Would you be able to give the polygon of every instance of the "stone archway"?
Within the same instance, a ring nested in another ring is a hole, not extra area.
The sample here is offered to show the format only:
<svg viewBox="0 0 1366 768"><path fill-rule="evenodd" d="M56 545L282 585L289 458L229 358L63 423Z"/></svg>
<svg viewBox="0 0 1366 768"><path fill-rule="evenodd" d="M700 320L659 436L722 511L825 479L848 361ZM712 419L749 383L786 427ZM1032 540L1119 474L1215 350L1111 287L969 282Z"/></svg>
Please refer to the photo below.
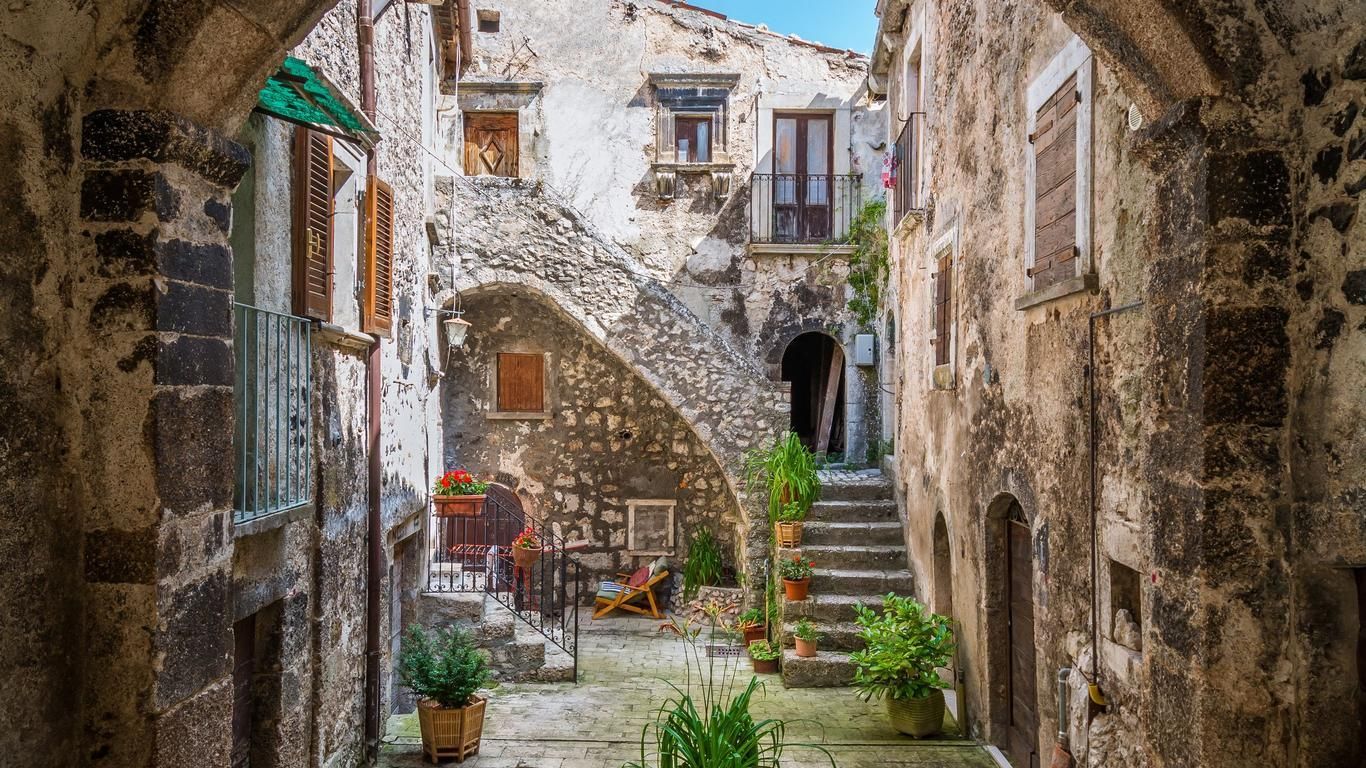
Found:
<svg viewBox="0 0 1366 768"><path fill-rule="evenodd" d="M953 574L952 559L952 546L944 514L941 510L936 516L933 531L932 547L933 557L933 612L956 619L954 605L952 578Z"/></svg>
<svg viewBox="0 0 1366 768"><path fill-rule="evenodd" d="M780 378L791 385L790 429L810 448L818 453L844 454L847 441L847 402L848 383L846 379L843 348L833 337L821 332L808 332L797 336L788 343L783 353Z"/></svg>

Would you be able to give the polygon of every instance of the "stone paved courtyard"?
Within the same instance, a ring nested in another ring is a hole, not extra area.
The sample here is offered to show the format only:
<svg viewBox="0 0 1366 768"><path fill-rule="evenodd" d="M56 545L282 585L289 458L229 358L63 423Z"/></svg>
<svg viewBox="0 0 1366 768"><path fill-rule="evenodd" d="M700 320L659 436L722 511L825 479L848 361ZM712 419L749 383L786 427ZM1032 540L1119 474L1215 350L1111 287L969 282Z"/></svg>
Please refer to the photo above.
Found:
<svg viewBox="0 0 1366 768"><path fill-rule="evenodd" d="M669 681L681 685L686 675L685 648L675 634L658 632L659 621L633 618L607 618L584 625L580 635L580 684L510 684L491 691L482 752L463 764L472 768L614 768L640 756L640 738L644 725L654 719L659 704L672 693ZM950 736L920 742L900 735L889 726L880 703L863 703L851 688L785 689L776 675L765 675L766 687L753 706L754 716L810 721L788 725L789 741L824 741L839 768L917 766L951 768L992 768L996 763L988 753L973 742ZM405 768L421 765L420 738L415 714L391 717L380 767ZM793 748L784 753L784 768L812 768L830 765L830 761L813 748ZM748 673L748 660L739 662Z"/></svg>

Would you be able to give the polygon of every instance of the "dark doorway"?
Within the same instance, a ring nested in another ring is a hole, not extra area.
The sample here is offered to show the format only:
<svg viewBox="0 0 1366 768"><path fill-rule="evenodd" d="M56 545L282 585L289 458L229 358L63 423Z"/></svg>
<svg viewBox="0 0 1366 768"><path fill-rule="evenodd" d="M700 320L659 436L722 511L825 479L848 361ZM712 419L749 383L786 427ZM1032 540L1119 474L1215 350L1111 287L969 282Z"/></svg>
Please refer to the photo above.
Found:
<svg viewBox="0 0 1366 768"><path fill-rule="evenodd" d="M234 623L232 742L229 765L234 768L273 768L278 765L281 745L277 726L281 717L282 700L280 630L282 604L277 601Z"/></svg>
<svg viewBox="0 0 1366 768"><path fill-rule="evenodd" d="M952 584L951 547L944 516L941 512L936 518L933 533L933 570L934 612L954 619Z"/></svg>
<svg viewBox="0 0 1366 768"><path fill-rule="evenodd" d="M231 768L245 768L250 765L250 755L252 743L253 717L252 683L255 670L256 615L252 614L234 623L233 629L234 643L233 674L232 745L230 755Z"/></svg>
<svg viewBox="0 0 1366 768"><path fill-rule="evenodd" d="M844 362L842 349L834 339L820 332L809 332L796 337L784 352L781 369L782 380L791 383L791 428L807 447L818 453L843 454L845 447L845 401Z"/></svg>
<svg viewBox="0 0 1366 768"><path fill-rule="evenodd" d="M1353 570L1355 580L1358 608L1357 668L1358 674L1358 711L1359 723L1358 728L1359 754L1366 758L1366 568L1357 568Z"/></svg>
<svg viewBox="0 0 1366 768"><path fill-rule="evenodd" d="M1029 523L1017 501L1012 501L1007 518L1007 564L1009 651L1008 655L1009 707L1008 756L1015 768L1037 768L1039 764L1036 695L1032 576L1032 538Z"/></svg>

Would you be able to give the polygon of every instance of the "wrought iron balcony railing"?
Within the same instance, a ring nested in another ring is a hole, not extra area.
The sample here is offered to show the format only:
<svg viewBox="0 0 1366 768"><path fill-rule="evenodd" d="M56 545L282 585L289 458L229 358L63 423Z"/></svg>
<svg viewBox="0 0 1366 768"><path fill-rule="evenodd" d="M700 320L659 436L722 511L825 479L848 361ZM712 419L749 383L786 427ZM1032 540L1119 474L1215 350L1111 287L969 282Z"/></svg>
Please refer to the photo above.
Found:
<svg viewBox="0 0 1366 768"><path fill-rule="evenodd" d="M311 323L306 319L234 303L234 341L236 364L234 393L237 416L235 426L236 470L233 521L239 524L308 503L312 500L311 416Z"/></svg>
<svg viewBox="0 0 1366 768"><path fill-rule="evenodd" d="M921 176L923 172L921 158L922 149L920 145L924 113L917 112L910 115L893 145L898 168L893 193L893 227L899 224L909 212L924 210L924 201L920 199Z"/></svg>
<svg viewBox="0 0 1366 768"><path fill-rule="evenodd" d="M847 238L851 221L858 211L861 200L860 176L856 174L768 174L754 173L751 178L751 242L771 244L815 244L841 242Z"/></svg>

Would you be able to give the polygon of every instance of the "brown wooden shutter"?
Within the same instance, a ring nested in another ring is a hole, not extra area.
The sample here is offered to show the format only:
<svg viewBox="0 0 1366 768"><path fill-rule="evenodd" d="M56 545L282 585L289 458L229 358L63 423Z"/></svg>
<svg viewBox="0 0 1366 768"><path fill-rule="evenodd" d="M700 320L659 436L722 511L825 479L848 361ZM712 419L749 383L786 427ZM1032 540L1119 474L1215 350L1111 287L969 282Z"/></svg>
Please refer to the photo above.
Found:
<svg viewBox="0 0 1366 768"><path fill-rule="evenodd" d="M363 319L363 331L387 336L392 326L393 310L394 218L394 201L392 187L372 174L367 182L366 227L366 298Z"/></svg>
<svg viewBox="0 0 1366 768"><path fill-rule="evenodd" d="M934 288L934 330L933 343L936 366L950 364L950 349L952 338L952 254L947 254L939 259Z"/></svg>
<svg viewBox="0 0 1366 768"><path fill-rule="evenodd" d="M516 113L489 113L467 112L465 116L465 174L470 175L489 175L509 177L517 177L519 172L518 153L518 117Z"/></svg>
<svg viewBox="0 0 1366 768"><path fill-rule="evenodd" d="M541 412L545 411L544 388L544 356L539 354L501 353L497 357L497 384L498 410L502 412Z"/></svg>
<svg viewBox="0 0 1366 768"><path fill-rule="evenodd" d="M1077 131L1078 100L1077 77L1075 73L1039 110L1036 117L1036 129L1032 138L1035 157L1035 203L1034 264L1029 274L1033 277L1035 290L1040 290L1060 281L1074 276L1076 271Z"/></svg>
<svg viewBox="0 0 1366 768"><path fill-rule="evenodd" d="M329 136L301 127L296 129L294 192L294 253L293 301L295 314L325 321L331 321L333 260L332 232L333 199L332 176L332 140Z"/></svg>

